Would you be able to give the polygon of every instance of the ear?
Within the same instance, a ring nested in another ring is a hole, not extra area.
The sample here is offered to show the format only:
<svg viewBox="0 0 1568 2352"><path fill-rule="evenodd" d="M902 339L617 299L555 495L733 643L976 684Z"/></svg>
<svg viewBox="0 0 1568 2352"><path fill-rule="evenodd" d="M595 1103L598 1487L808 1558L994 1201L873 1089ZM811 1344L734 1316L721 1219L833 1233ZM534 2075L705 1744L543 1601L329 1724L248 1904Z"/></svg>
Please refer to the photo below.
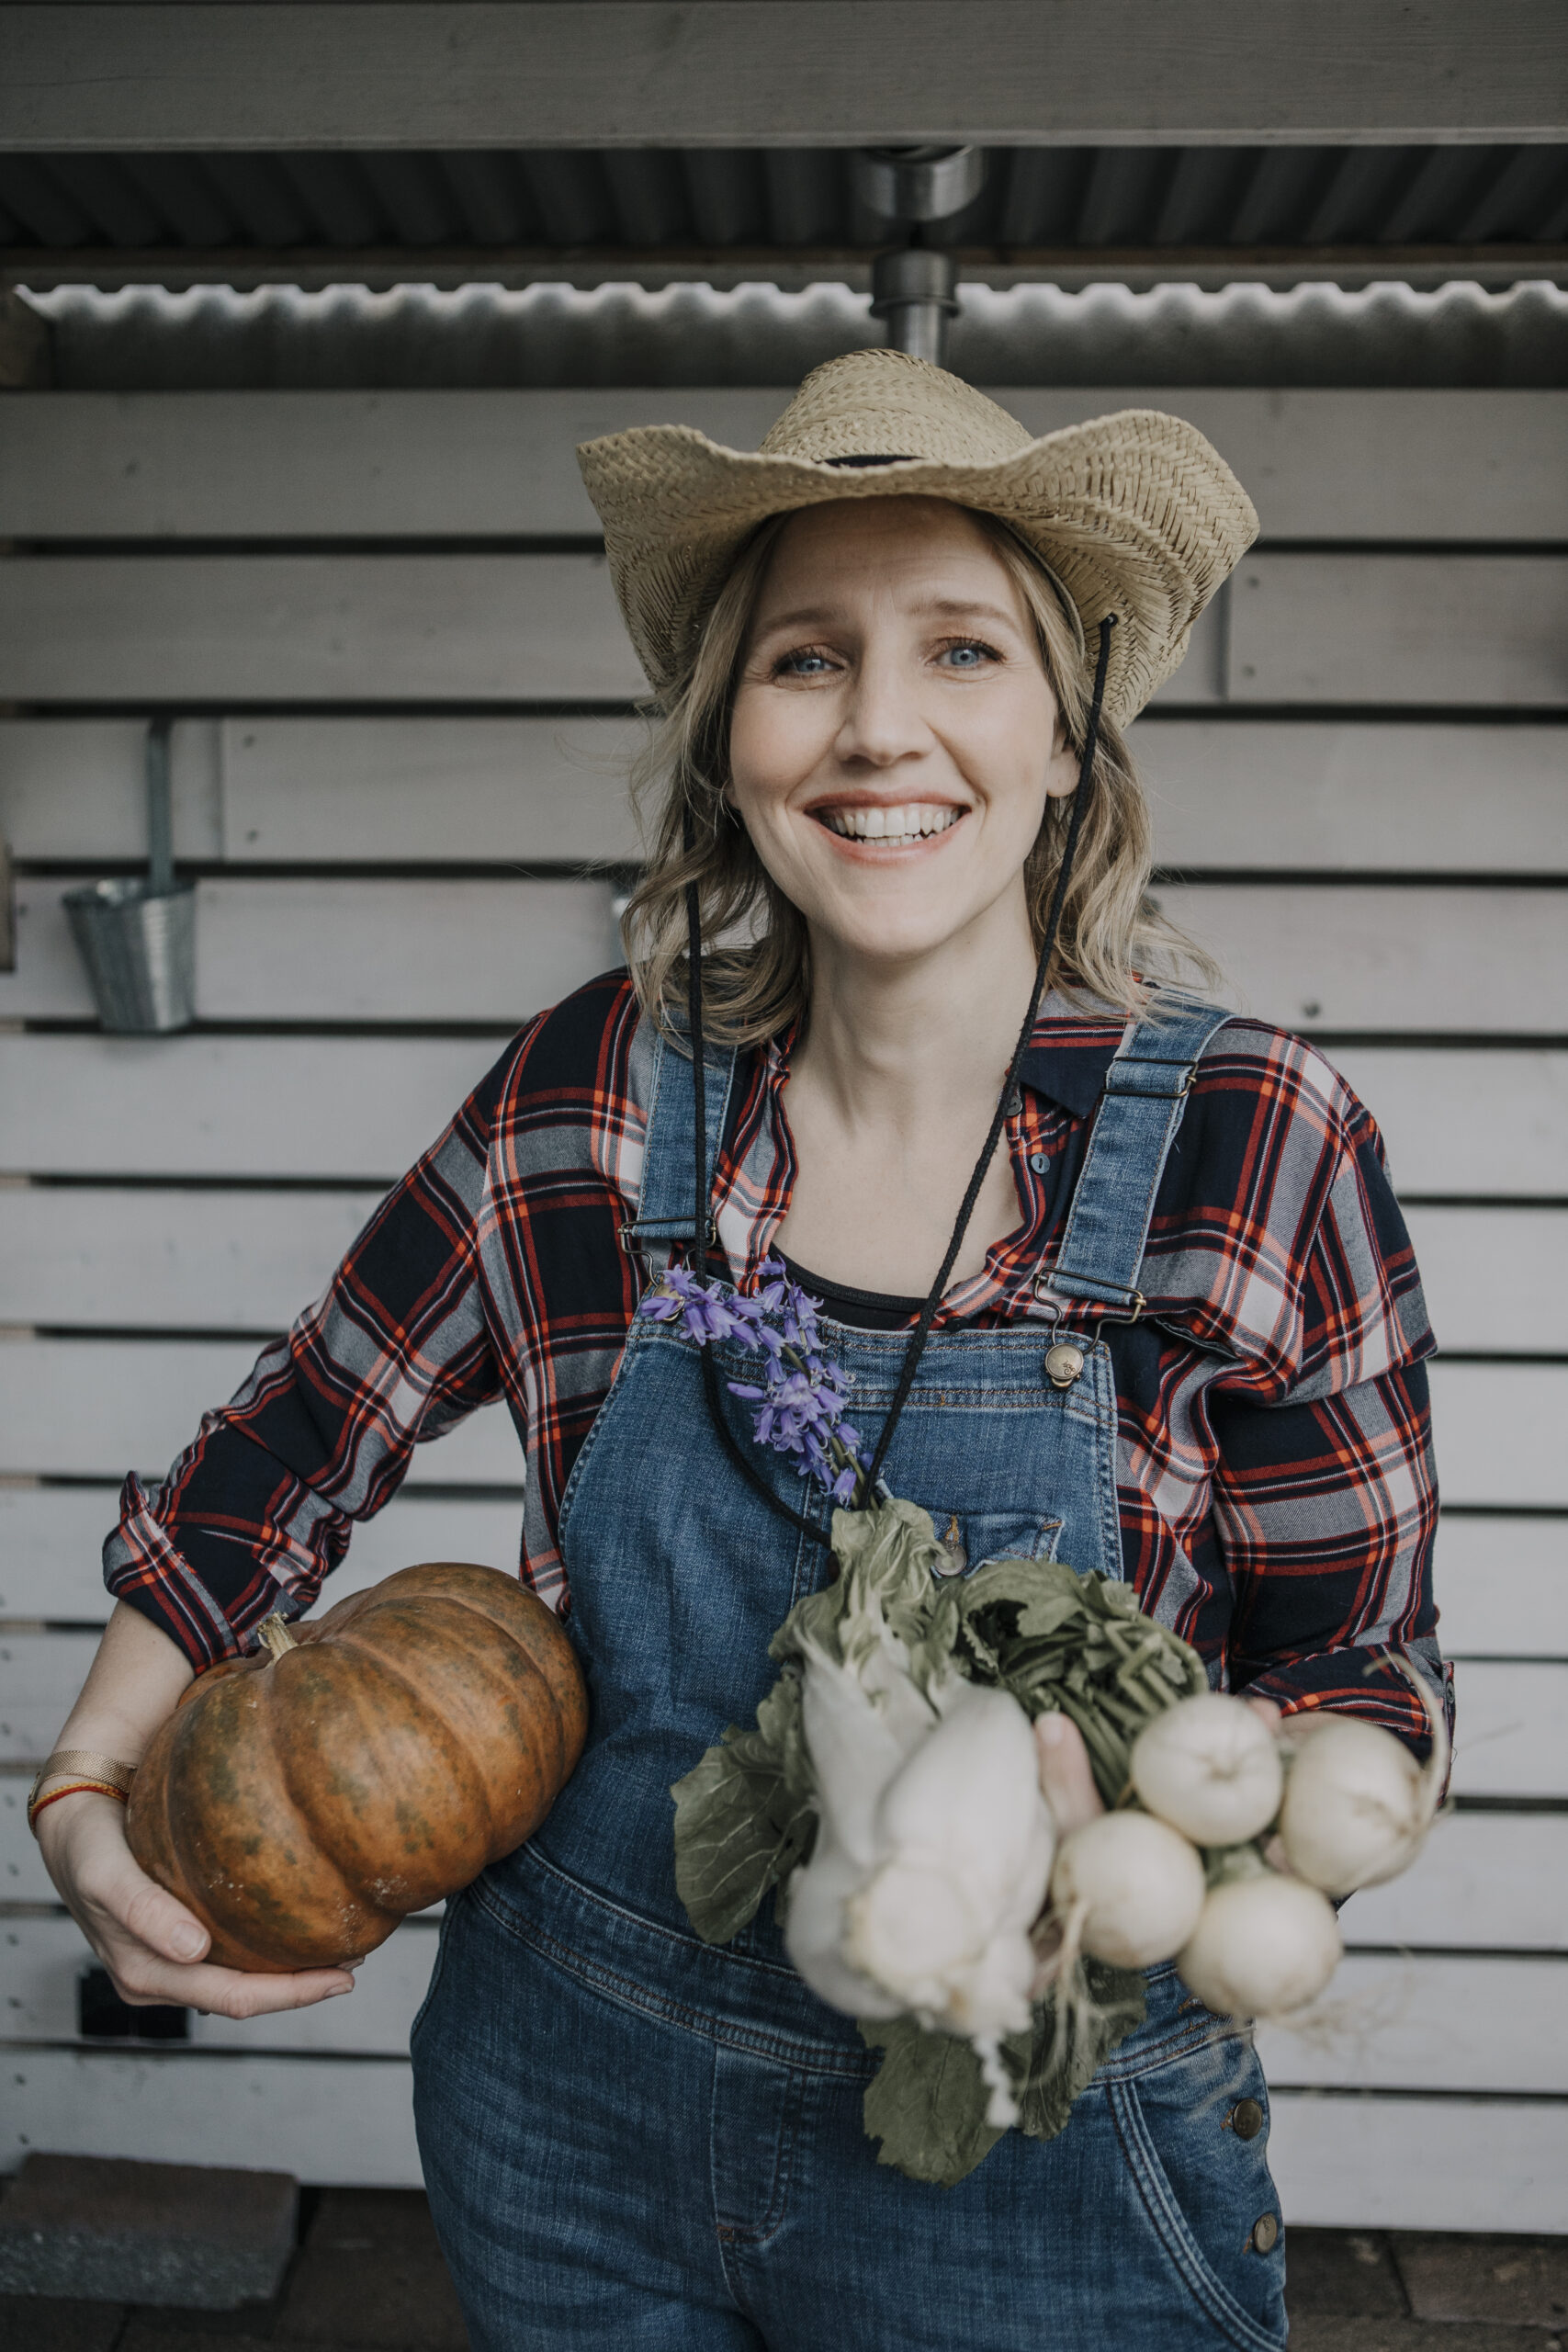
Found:
<svg viewBox="0 0 1568 2352"><path fill-rule="evenodd" d="M1064 730L1057 727L1046 775L1046 793L1048 797L1068 797L1075 790L1078 781L1080 761L1079 752L1066 741Z"/></svg>

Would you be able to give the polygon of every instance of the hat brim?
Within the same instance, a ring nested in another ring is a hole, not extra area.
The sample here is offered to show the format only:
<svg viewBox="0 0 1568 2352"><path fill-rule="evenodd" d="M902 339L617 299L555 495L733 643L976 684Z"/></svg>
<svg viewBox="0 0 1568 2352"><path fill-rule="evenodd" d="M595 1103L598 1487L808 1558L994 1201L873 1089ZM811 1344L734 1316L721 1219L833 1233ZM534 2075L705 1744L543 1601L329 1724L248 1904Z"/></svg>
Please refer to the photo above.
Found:
<svg viewBox="0 0 1568 2352"><path fill-rule="evenodd" d="M1107 715L1125 725L1181 662L1197 617L1258 533L1258 516L1245 490L1206 438L1186 421L1153 410L1126 410L1035 438L1003 458L970 464L916 458L862 468L730 449L685 426L643 426L582 445L577 454L589 493L603 521L612 579L635 648L655 692L666 692L682 673L724 579L754 531L769 517L830 503L914 496L939 498L997 517L1040 557L1077 611L1091 658L1102 620L1116 615L1104 699Z"/></svg>

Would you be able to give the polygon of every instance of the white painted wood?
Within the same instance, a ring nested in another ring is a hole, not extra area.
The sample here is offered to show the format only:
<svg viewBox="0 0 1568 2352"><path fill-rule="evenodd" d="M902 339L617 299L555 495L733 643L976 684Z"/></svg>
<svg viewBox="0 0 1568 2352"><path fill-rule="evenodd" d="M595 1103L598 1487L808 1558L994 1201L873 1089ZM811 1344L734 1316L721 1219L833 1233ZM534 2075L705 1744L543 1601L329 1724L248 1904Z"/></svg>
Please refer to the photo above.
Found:
<svg viewBox="0 0 1568 2352"><path fill-rule="evenodd" d="M1172 722L1151 714L1135 722L1130 740L1150 797L1157 863L1175 868L1528 875L1568 872L1568 737L1560 727L1259 720L1228 713L1222 720Z"/></svg>
<svg viewBox="0 0 1568 2352"><path fill-rule="evenodd" d="M1558 556L1425 555L1287 555L1264 552L1246 558L1231 583L1228 691L1235 704L1568 707L1568 560Z"/></svg>
<svg viewBox="0 0 1568 2352"><path fill-rule="evenodd" d="M96 1634L37 1632L24 1627L0 1629L0 1755L9 1760L39 1762L51 1752L61 1725L79 1692L98 1641Z"/></svg>
<svg viewBox="0 0 1568 2352"><path fill-rule="evenodd" d="M380 2056L407 2056L409 2028L425 1991L435 1955L438 1921L421 1919L406 1923L360 1965L353 1993L302 2009L245 2020L192 2014L189 2047L195 2050L243 2052L335 2052ZM0 1919L0 2029L7 2043L78 2041L76 1986L83 1970L96 1963L89 1946L69 1914Z"/></svg>
<svg viewBox="0 0 1568 2352"><path fill-rule="evenodd" d="M1222 1000L1290 1029L1421 1034L1561 1034L1568 1003L1568 896L1559 889L1415 888L1248 884L1161 888L1157 901L1223 967Z"/></svg>
<svg viewBox="0 0 1568 2352"><path fill-rule="evenodd" d="M291 7L285 35L269 6L51 7L39 25L26 7L6 10L10 74L0 119L5 142L26 150L806 145L908 144L935 139L1002 144L1338 142L1546 140L1558 136L1556 17L1542 0L1520 0L1491 28L1454 0L1423 17L1418 40L1348 0L1324 0L1306 20L1287 9L1259 27L1244 0L1214 0L1197 41L1155 0L1124 0L1091 25L1066 0L966 0L965 41L955 47L944 0L862 0L849 15L832 0L798 0L784 21L729 0L663 21L628 0L535 0L524 23L481 6L377 5L360 31L333 5Z"/></svg>
<svg viewBox="0 0 1568 2352"><path fill-rule="evenodd" d="M205 1020L494 1022L513 1026L622 960L609 884L596 881L221 880L197 884L196 1017ZM62 902L73 883L27 879L17 884L17 971L0 975L0 1019L92 1018L95 1005Z"/></svg>
<svg viewBox="0 0 1568 2352"><path fill-rule="evenodd" d="M1383 1136L1394 1182L1404 1193L1493 1198L1562 1196L1568 1159L1568 1053L1481 1049L1407 1050L1401 1047L1334 1046L1329 1057L1375 1116Z"/></svg>
<svg viewBox="0 0 1568 2352"><path fill-rule="evenodd" d="M0 1471L51 1476L118 1476L130 1467L158 1479L197 1432L200 1417L235 1393L258 1352L253 1343L196 1340L63 1340L0 1341ZM447 1436L417 1449L408 1477L416 1485L520 1487L524 1477L523 1453L503 1407L479 1410Z"/></svg>
<svg viewBox="0 0 1568 2352"><path fill-rule="evenodd" d="M174 737L176 850L179 856L273 865L525 862L635 859L639 846L625 790L625 765L644 739L636 721L400 716L280 718L260 713L221 721L180 721ZM1142 718L1132 740L1153 803L1157 858L1167 866L1213 869L1560 874L1568 872L1568 738L1560 727L1261 720L1230 713L1214 720ZM90 719L0 719L0 828L23 861L136 861L145 851L140 722Z"/></svg>
<svg viewBox="0 0 1568 2352"><path fill-rule="evenodd" d="M1568 1959L1351 1954L1344 1960L1318 2002L1299 2023L1259 2026L1258 2045L1270 2085L1321 2088L1568 2093L1568 2038L1560 2030L1564 2000L1568 1996Z"/></svg>
<svg viewBox="0 0 1568 2352"><path fill-rule="evenodd" d="M1440 1638L1445 1653L1457 1658L1517 1657L1568 1658L1568 1517L1473 1517L1448 1512L1439 1521L1435 1555L1435 1584L1440 1612Z"/></svg>
<svg viewBox="0 0 1568 2352"><path fill-rule="evenodd" d="M1488 1209L1415 1206L1405 1213L1434 1328L1445 1348L1456 1351L1556 1352L1562 1347L1562 1299L1568 1295L1568 1212L1551 1208Z"/></svg>
<svg viewBox="0 0 1568 2352"><path fill-rule="evenodd" d="M604 559L596 555L390 555L23 557L0 561L0 697L82 703L186 699L201 702L499 700L516 698L626 701L647 691L615 605Z"/></svg>
<svg viewBox="0 0 1568 2352"><path fill-rule="evenodd" d="M135 718L34 720L0 719L0 831L17 860L96 861L141 864L148 853L144 766L147 725ZM175 854L178 859L215 859L221 854L219 720L178 719L171 731L170 760Z"/></svg>
<svg viewBox="0 0 1568 2352"><path fill-rule="evenodd" d="M754 448L790 398L791 387L751 389L335 391L73 392L12 393L0 453L0 537L106 539L596 536L599 526L574 458L578 443L639 424L680 422L730 447ZM1128 407L1175 409L1213 440L1255 497L1265 538L1517 543L1568 537L1568 401L1553 390L1251 390L1003 387L991 395L1036 435Z"/></svg>
<svg viewBox="0 0 1568 2352"><path fill-rule="evenodd" d="M0 2078L6 2091L0 2108L0 2169L14 2171L30 2151L294 2172L303 2182L376 2187L420 2187L421 2179L413 2127L408 2060L303 2055L271 2057L169 2046L142 2055L115 2045L94 2051L19 2047L0 2050Z"/></svg>
<svg viewBox="0 0 1568 2352"><path fill-rule="evenodd" d="M1550 2099L1425 2098L1302 2092L1272 2098L1269 2156L1289 2226L1558 2234L1568 2233L1568 2203L1562 2185L1568 2177L1568 2103Z"/></svg>
<svg viewBox="0 0 1568 2352"><path fill-rule="evenodd" d="M1568 1423L1568 1367L1562 1365L1449 1363L1438 1359L1431 1367L1433 1431L1442 1494L1450 1504L1558 1510L1568 1507L1568 1451L1562 1435Z"/></svg>
<svg viewBox="0 0 1568 2352"><path fill-rule="evenodd" d="M1439 1817L1417 1862L1398 1879L1357 1894L1340 1914L1348 1948L1370 1946L1427 1947L1568 1952L1568 1815L1449 1812Z"/></svg>
<svg viewBox="0 0 1568 2352"><path fill-rule="evenodd" d="M6 1765L0 1761L0 1905L58 1903L58 1895L44 1868L39 1849L26 1824L26 1806L33 1774L25 1764Z"/></svg>
<svg viewBox="0 0 1568 2352"><path fill-rule="evenodd" d="M518 1022L623 960L608 882L427 880L215 880L197 883L197 1009L199 1019ZM1568 894L1560 888L1311 887L1248 884L1162 888L1158 902L1222 964L1225 1001L1296 1031L1559 1035L1568 1000ZM0 977L0 1018L90 1018L93 1002L62 903L66 882L25 879L17 885L17 970Z"/></svg>
<svg viewBox="0 0 1568 2352"><path fill-rule="evenodd" d="M508 1042L500 1030L491 1038L434 1039L191 1035L150 1039L93 1035L0 1035L0 1169L106 1175L325 1177L390 1182L402 1173L438 1136Z"/></svg>
<svg viewBox="0 0 1568 2352"><path fill-rule="evenodd" d="M434 1137L507 1044L500 1030L491 1038L438 1039L191 1035L155 1039L0 1034L0 1170L97 1175L342 1178L393 1182ZM1380 1121L1398 1184L1406 1193L1507 1198L1561 1194L1568 1159L1568 1053L1525 1049L1436 1050L1334 1046L1330 1057Z"/></svg>
<svg viewBox="0 0 1568 2352"><path fill-rule="evenodd" d="M333 1192L126 1189L92 1185L7 1191L0 1213L0 1323L117 1329L258 1330L280 1329L320 1292L381 1198L378 1191Z"/></svg>
<svg viewBox="0 0 1568 2352"><path fill-rule="evenodd" d="M1453 1781L1455 1793L1464 1796L1568 1798L1568 1665L1540 1662L1515 1664L1468 1660L1456 1668L1458 1716Z"/></svg>
<svg viewBox="0 0 1568 2352"><path fill-rule="evenodd" d="M254 715L223 722L222 760L226 857L232 863L527 862L636 860L641 849L627 791L627 766L646 738L640 724L621 719L369 718L275 718Z"/></svg>
<svg viewBox="0 0 1568 2352"><path fill-rule="evenodd" d="M0 1486L0 1618L93 1624L103 1622L112 1605L102 1580L101 1550L118 1516L118 1486L108 1482L97 1487ZM515 1573L520 1551L522 1498L494 1500L458 1494L423 1494L404 1487L381 1513L355 1530L349 1555L327 1581L313 1614L412 1564L443 1559L471 1561Z"/></svg>

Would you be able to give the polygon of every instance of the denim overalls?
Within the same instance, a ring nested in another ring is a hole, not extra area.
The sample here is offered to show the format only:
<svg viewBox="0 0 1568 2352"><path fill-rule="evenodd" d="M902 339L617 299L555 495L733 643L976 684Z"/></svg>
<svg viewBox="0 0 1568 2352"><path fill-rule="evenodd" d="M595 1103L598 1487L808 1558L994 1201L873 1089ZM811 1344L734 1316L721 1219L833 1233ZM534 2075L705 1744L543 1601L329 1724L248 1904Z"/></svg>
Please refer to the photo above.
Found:
<svg viewBox="0 0 1568 2352"><path fill-rule="evenodd" d="M573 2346L852 2352L1171 2352L1222 2345L1269 2352L1284 2343L1282 2240L1266 2157L1267 2092L1247 2033L1204 2010L1167 1966L1149 1976L1147 2024L1113 2052L1052 2143L1010 2133L953 2190L915 2183L878 2162L860 2111L874 2062L851 2021L822 2005L788 1965L769 1903L732 1946L714 1950L694 1937L673 1887L671 1788L730 1722L747 1722L772 1679L767 1641L792 1604L829 1575L829 1554L771 1510L728 1462L708 1421L694 1346L662 1326L639 1319L564 1494L559 1533L592 1709L588 1749L541 1831L449 1905L434 1978L412 2039L420 2148L439 2235L457 2278L475 2352ZM925 1506L959 1562L1020 1553L1120 1575L1116 1402L1108 1345L1084 1332L1082 1374L1058 1388L1043 1366L1057 1325L1024 1319L1004 1329L935 1330L886 1464L891 1489ZM1045 1301L1132 1310L1153 1200L1196 1058L1223 1014L1167 999L1159 1022L1132 1027L1111 1069ZM694 1108L690 1058L660 1048L638 1215L626 1238L656 1272L693 1229ZM879 1429L908 1337L823 1324L852 1381L858 1425ZM736 1057L712 1050L705 1060L709 1196ZM784 1500L827 1524L828 1500L761 1448L755 1464ZM747 1376L752 1359L719 1351L721 1375Z"/></svg>

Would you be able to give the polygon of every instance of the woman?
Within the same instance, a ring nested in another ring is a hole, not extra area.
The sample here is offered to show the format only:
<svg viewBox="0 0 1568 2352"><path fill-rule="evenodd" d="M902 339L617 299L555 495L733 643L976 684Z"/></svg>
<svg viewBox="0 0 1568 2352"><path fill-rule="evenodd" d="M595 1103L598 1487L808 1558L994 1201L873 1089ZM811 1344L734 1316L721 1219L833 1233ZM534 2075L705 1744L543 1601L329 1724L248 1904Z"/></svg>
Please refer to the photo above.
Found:
<svg viewBox="0 0 1568 2352"><path fill-rule="evenodd" d="M1054 2142L1009 2134L957 2189L939 2193L877 2165L861 2126L866 2048L791 1972L771 1920L720 1951L695 1942L673 1890L669 1786L764 1690L773 1627L826 1574L825 1499L714 1417L697 1350L634 1309L674 1252L750 1289L775 1251L817 1295L891 1488L929 1507L954 1566L1019 1551L1125 1576L1224 1682L1285 1712L1340 1705L1418 1740L1421 1713L1387 1659L1397 1647L1439 1677L1427 1569L1434 1506L1422 1362L1433 1343L1371 1118L1310 1047L1140 978L1178 945L1146 901L1146 818L1120 729L1180 659L1193 621L1256 529L1246 493L1191 427L1137 412L1033 441L995 405L927 364L879 351L817 370L755 457L670 427L617 435L581 453L627 623L660 701L651 866L626 918L632 962L533 1022L369 1226L332 1285L147 1499L133 1479L106 1562L117 1611L64 1741L132 1762L195 1668L241 1647L273 1606L300 1611L423 1440L504 1395L529 1456L523 1573L569 1614L594 1698L590 1747L543 1831L454 1903L413 2045L422 2149L434 2211L479 2352L526 2346L1271 2346L1283 2341L1282 2244L1266 2157L1266 2092L1245 2033L1153 1972L1146 2025L1115 2052ZM249 2014L349 1990L346 1971L243 1979L203 1963L201 1929L130 1863L116 1804L59 1769L37 1821L54 1878L128 1996ZM1064 1825L1095 1803L1077 1736L1058 1724L1042 1778ZM693 920L711 944L691 989Z"/></svg>

